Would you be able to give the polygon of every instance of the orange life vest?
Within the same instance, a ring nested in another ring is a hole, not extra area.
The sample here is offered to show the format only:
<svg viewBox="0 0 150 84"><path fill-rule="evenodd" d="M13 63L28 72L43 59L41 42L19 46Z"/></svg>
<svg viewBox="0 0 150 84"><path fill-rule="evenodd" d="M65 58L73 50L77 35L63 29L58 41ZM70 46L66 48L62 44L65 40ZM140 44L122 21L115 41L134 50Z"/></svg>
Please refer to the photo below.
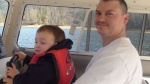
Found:
<svg viewBox="0 0 150 84"><path fill-rule="evenodd" d="M56 69L56 71L58 79L58 84L70 84L75 74L75 69L72 59L70 58L70 54L68 49L67 48L63 48L63 49L56 50L52 50L46 53L51 53L53 56Z"/></svg>
<svg viewBox="0 0 150 84"><path fill-rule="evenodd" d="M72 79L74 78L73 77L75 76L75 69L72 59L70 57L69 50L67 48L63 48L63 49L56 50L52 50L45 53L35 54L32 59L31 58L30 64L33 64L37 62L39 58L40 57L45 55L46 54L51 54L53 59L53 61L55 65L56 72L56 76L58 81L58 84L69 84L73 81L71 80L76 81Z"/></svg>

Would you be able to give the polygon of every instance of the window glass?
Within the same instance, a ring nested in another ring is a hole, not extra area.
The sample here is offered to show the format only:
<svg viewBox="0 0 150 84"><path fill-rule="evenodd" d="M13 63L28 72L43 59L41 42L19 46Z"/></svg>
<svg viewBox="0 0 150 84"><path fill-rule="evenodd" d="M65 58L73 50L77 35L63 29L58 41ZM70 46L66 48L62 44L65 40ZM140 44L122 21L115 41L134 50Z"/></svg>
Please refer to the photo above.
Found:
<svg viewBox="0 0 150 84"><path fill-rule="evenodd" d="M142 50L141 55L145 55L150 56L150 15L148 15L146 22L145 30L143 43L142 48Z"/></svg>
<svg viewBox="0 0 150 84"><path fill-rule="evenodd" d="M5 0L0 0L0 35L2 35L4 24L5 22L8 9L8 2Z"/></svg>
<svg viewBox="0 0 150 84"><path fill-rule="evenodd" d="M81 42L80 40L80 45L78 46L80 51L86 51L86 45L87 33L87 27L85 27L83 32L82 35ZM86 24L87 24L87 23L86 22Z"/></svg>
<svg viewBox="0 0 150 84"><path fill-rule="evenodd" d="M72 39L74 44L73 45L72 51L74 51L76 50L76 46L78 38L80 33L81 27L81 25L83 22L86 12L89 9L80 8L76 8L60 7L42 6L31 5L27 5L25 9L24 15L23 17L21 29L18 41L18 46L22 47L33 48L35 43L35 35L37 30L41 25L48 24L53 25L57 25L64 30L66 37ZM70 28L76 29L74 33L70 34L69 33Z"/></svg>
<svg viewBox="0 0 150 84"><path fill-rule="evenodd" d="M91 28L90 41L89 51L93 51L96 52L101 46L102 48L102 39L99 33L98 33L94 23L95 15L95 11L93 11L92 14L92 23Z"/></svg>
<svg viewBox="0 0 150 84"><path fill-rule="evenodd" d="M126 36L129 37L132 43L137 50L138 50L139 46L140 40L141 31L143 23L143 14L135 13L130 13L130 18L127 25Z"/></svg>

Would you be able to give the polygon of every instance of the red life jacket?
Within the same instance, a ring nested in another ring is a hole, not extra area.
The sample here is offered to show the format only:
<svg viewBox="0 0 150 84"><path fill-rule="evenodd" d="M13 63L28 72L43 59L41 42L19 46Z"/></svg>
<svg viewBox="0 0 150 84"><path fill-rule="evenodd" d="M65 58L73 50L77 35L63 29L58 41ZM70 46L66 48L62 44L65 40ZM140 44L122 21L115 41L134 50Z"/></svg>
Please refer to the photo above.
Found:
<svg viewBox="0 0 150 84"><path fill-rule="evenodd" d="M58 74L59 72L58 84L70 84L75 74L75 69L72 59L70 58L70 54L68 49L66 48L58 50L54 50L47 52L53 54L54 58L55 60L56 58L56 64L57 62L56 67L58 66Z"/></svg>
<svg viewBox="0 0 150 84"><path fill-rule="evenodd" d="M70 58L70 54L68 49L67 48L63 48L63 49L56 50L52 50L48 52L39 54L37 54L34 56L33 57L30 62L31 63L36 63L38 61L39 57L43 56L47 53L48 53L52 54L55 66L56 71L56 75L58 82L58 84L71 84L72 80L75 75L75 69L72 59Z"/></svg>

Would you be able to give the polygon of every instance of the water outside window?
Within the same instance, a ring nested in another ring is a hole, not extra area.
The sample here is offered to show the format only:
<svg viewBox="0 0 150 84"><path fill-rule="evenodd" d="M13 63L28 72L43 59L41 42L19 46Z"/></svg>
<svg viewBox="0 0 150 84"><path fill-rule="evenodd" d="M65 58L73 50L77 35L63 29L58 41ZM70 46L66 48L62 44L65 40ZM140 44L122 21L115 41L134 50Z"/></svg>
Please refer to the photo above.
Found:
<svg viewBox="0 0 150 84"><path fill-rule="evenodd" d="M86 12L89 10L87 9L81 8L77 8L59 7L43 6L31 5L27 5L25 9L25 11L23 17L21 29L18 41L18 46L23 47L29 48L33 48L35 43L35 35L38 28L42 25L48 24L49 25L57 25L64 30L66 37L72 39L74 44L73 45L71 51L76 51L76 47L78 38L80 33L81 27L81 23L82 25ZM72 26L75 26L76 28L76 30L74 34L69 34L69 31ZM83 50L84 50L84 46L80 48ZM85 42L84 40L81 41Z"/></svg>
<svg viewBox="0 0 150 84"><path fill-rule="evenodd" d="M2 35L4 24L4 23L6 19L8 8L9 6L7 1L5 0L0 0L0 35Z"/></svg>

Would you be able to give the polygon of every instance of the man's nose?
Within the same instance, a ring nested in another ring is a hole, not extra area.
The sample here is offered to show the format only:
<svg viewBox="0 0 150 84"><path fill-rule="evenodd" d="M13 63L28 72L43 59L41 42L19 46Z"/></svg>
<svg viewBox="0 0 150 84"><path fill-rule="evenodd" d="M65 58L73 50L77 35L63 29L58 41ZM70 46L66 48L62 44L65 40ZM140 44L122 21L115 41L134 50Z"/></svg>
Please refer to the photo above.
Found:
<svg viewBox="0 0 150 84"><path fill-rule="evenodd" d="M106 21L106 16L102 14L103 15L98 16L97 19L98 21L102 22Z"/></svg>

